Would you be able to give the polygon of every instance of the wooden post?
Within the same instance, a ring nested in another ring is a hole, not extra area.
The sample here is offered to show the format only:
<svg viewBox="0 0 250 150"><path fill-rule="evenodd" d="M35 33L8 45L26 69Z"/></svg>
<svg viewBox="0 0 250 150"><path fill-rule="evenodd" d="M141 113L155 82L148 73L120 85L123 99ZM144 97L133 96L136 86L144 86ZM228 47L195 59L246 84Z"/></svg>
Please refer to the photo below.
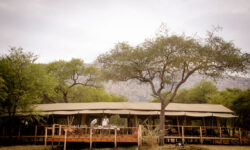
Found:
<svg viewBox="0 0 250 150"><path fill-rule="evenodd" d="M135 128L136 127L138 127L138 119L137 115L134 115Z"/></svg>
<svg viewBox="0 0 250 150"><path fill-rule="evenodd" d="M17 139L20 140L21 132L21 128L19 126L18 131L18 135Z"/></svg>
<svg viewBox="0 0 250 150"><path fill-rule="evenodd" d="M185 115L184 118L184 125L187 125L187 119Z"/></svg>
<svg viewBox="0 0 250 150"><path fill-rule="evenodd" d="M221 137L222 139L222 134L221 127L219 127L220 140L220 144L222 144L222 140Z"/></svg>
<svg viewBox="0 0 250 150"><path fill-rule="evenodd" d="M20 138L21 132L21 128L19 126L18 134L18 138Z"/></svg>
<svg viewBox="0 0 250 150"><path fill-rule="evenodd" d="M90 129L90 142L89 140L90 144L90 149L92 149L92 126Z"/></svg>
<svg viewBox="0 0 250 150"><path fill-rule="evenodd" d="M53 144L55 131L55 124L53 124L52 129L52 150L53 148Z"/></svg>
<svg viewBox="0 0 250 150"><path fill-rule="evenodd" d="M64 150L66 150L67 137L67 128L65 131L64 144Z"/></svg>
<svg viewBox="0 0 250 150"><path fill-rule="evenodd" d="M138 130L138 146L141 146L142 144L142 125L139 125Z"/></svg>
<svg viewBox="0 0 250 150"><path fill-rule="evenodd" d="M220 118L216 117L217 127L221 127L221 123Z"/></svg>
<svg viewBox="0 0 250 150"><path fill-rule="evenodd" d="M149 127L150 130L153 129L153 121L152 116L150 116L148 117L149 121L149 123L150 129Z"/></svg>
<svg viewBox="0 0 250 150"><path fill-rule="evenodd" d="M180 128L179 119L177 115L177 122L178 132L178 136L180 136Z"/></svg>
<svg viewBox="0 0 250 150"><path fill-rule="evenodd" d="M115 133L114 146L116 149L117 145L117 128L115 128Z"/></svg>
<svg viewBox="0 0 250 150"><path fill-rule="evenodd" d="M204 117L202 117L204 129L205 136L206 134L206 122Z"/></svg>
<svg viewBox="0 0 250 150"><path fill-rule="evenodd" d="M234 136L233 135L233 130L230 128L228 128L230 137Z"/></svg>
<svg viewBox="0 0 250 150"><path fill-rule="evenodd" d="M87 124L86 121L86 114L82 114L81 121L81 125L86 125Z"/></svg>
<svg viewBox="0 0 250 150"><path fill-rule="evenodd" d="M61 136L61 131L62 127L63 126L59 125L59 134L57 135ZM58 145L60 145L60 142L58 142Z"/></svg>
<svg viewBox="0 0 250 150"><path fill-rule="evenodd" d="M185 140L184 137L184 126L182 126L182 143L183 145L185 141L183 140Z"/></svg>
<svg viewBox="0 0 250 150"><path fill-rule="evenodd" d="M200 125L200 143L203 144L202 133L202 127Z"/></svg>
<svg viewBox="0 0 250 150"><path fill-rule="evenodd" d="M35 136L34 141L36 145L37 137L37 125L35 125Z"/></svg>
<svg viewBox="0 0 250 150"><path fill-rule="evenodd" d="M242 145L242 139L241 128L239 128L239 135L240 145Z"/></svg>
<svg viewBox="0 0 250 150"><path fill-rule="evenodd" d="M3 136L5 136L5 127L3 127Z"/></svg>
<svg viewBox="0 0 250 150"><path fill-rule="evenodd" d="M45 150L47 147L47 127L45 127L45 137L44 141L45 143L44 142L45 146Z"/></svg>

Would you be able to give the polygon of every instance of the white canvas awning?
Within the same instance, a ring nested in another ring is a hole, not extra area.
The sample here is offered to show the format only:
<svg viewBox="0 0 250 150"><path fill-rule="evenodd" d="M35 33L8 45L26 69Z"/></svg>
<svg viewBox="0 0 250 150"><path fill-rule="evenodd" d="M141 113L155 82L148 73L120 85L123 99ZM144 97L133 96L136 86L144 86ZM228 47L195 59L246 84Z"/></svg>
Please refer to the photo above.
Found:
<svg viewBox="0 0 250 150"><path fill-rule="evenodd" d="M94 103L65 103L43 104L39 104L35 105L35 111L39 112L38 115L65 115L86 114L110 114L133 115L160 115L161 108L160 103L147 103L145 102L141 103L133 102L96 102ZM233 115L233 111L227 108L222 105L214 104L187 104L175 103L171 103L166 107L165 114L167 116L178 116L201 117L223 117L225 118L238 117ZM23 112L19 111L16 115L37 115L33 112L27 113L29 112ZM6 116L6 114L1 114L1 116Z"/></svg>
<svg viewBox="0 0 250 150"><path fill-rule="evenodd" d="M213 113L214 118L215 117L228 118L239 117L232 114L220 113L219 113Z"/></svg>
<svg viewBox="0 0 250 150"><path fill-rule="evenodd" d="M120 114L127 115L125 114L130 115L130 114L133 115L159 115L159 111L143 111L129 110L104 110L104 113L109 114Z"/></svg>
<svg viewBox="0 0 250 150"><path fill-rule="evenodd" d="M209 117L214 115L211 113L207 113L193 112L187 112L186 111L185 116L196 117Z"/></svg>
<svg viewBox="0 0 250 150"><path fill-rule="evenodd" d="M165 115L168 116L184 116L185 114L185 112L165 112Z"/></svg>

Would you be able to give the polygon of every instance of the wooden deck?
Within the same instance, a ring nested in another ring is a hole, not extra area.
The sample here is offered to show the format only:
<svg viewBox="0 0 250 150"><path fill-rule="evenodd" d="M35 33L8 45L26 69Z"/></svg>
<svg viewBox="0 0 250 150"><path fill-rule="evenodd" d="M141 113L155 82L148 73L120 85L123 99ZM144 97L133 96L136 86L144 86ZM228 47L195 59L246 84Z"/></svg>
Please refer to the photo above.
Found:
<svg viewBox="0 0 250 150"><path fill-rule="evenodd" d="M66 143L69 142L85 142L90 144L90 148L92 148L92 143L95 142L112 142L114 143L114 147L117 147L117 143L138 143L138 145L142 145L142 126L136 127L100 127L102 126L96 127L84 127L70 126L72 127L67 126L54 124L52 127L46 127L45 130L45 134L44 139L45 149L47 146L47 142L59 142L64 142L64 149L66 149Z"/></svg>
<svg viewBox="0 0 250 150"><path fill-rule="evenodd" d="M120 143L137 143L138 141L138 140L137 136L129 135L117 135L116 140ZM113 135L96 135L92 136L92 142L115 142L115 136ZM89 135L84 135L80 136L67 136L67 142L84 142L89 143L90 141L90 139ZM64 142L65 137L63 136L55 136L53 137L47 137L47 141L50 142Z"/></svg>
<svg viewBox="0 0 250 150"><path fill-rule="evenodd" d="M136 143L139 145L141 145L143 141L143 136L147 136L145 130L148 128L145 126L139 125L139 127L100 127L102 126L97 127L75 126L68 126L55 124L51 126L36 127L30 128L24 129L26 130L20 128L16 130L17 132L12 138L19 140L29 141L34 143L43 142L46 148L48 144L63 143L66 150L67 142L80 142L89 143L90 149L93 143L104 142L113 142L116 148L118 143ZM242 144L242 140L244 143L243 134L244 133L241 128L233 127L223 127L201 126L196 126L166 125L165 139L166 143L180 142L185 143L197 143L204 144L202 143L231 144ZM6 139L10 136L3 134L0 139ZM25 131L30 131L30 134L25 134ZM151 125L150 130L155 129Z"/></svg>

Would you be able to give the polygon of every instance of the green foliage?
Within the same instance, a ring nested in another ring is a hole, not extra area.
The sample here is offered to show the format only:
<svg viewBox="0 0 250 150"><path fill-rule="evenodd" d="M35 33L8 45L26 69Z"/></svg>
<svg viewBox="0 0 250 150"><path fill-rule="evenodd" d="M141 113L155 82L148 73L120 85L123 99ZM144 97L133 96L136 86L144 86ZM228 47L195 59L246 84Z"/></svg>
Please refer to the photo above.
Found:
<svg viewBox="0 0 250 150"><path fill-rule="evenodd" d="M142 83L146 83L150 85L152 90L153 96L159 99L161 103L161 132L160 143L164 144L164 125L165 121L164 112L167 105L173 101L181 85L186 82L189 77L196 72L214 78L228 76L232 73L239 72L245 72L249 63L249 54L243 54L240 49L236 48L232 42L228 42L216 35L212 32L208 32L206 39L197 39L183 35L169 35L166 28L162 27L165 33L157 35L155 38L145 40L143 43L133 47L127 43L124 42L116 44L115 47L105 54L100 55L97 60L100 65L105 72L106 78L121 81L125 81L135 79ZM169 90L164 96L162 92L167 90ZM195 96L193 100L198 99ZM201 96L204 94L200 91ZM203 101L203 99L199 99L199 101Z"/></svg>
<svg viewBox="0 0 250 150"><path fill-rule="evenodd" d="M7 97L8 95L6 91L7 89L7 87L6 87L4 79L0 76L0 101L4 101Z"/></svg>
<svg viewBox="0 0 250 150"><path fill-rule="evenodd" d="M127 126L127 119L125 118L120 118L120 116L118 115L112 115L109 120L109 124L112 125L114 125L122 127Z"/></svg>
<svg viewBox="0 0 250 150"><path fill-rule="evenodd" d="M249 55L241 53L239 49L235 47L233 43L223 40L223 38L216 36L213 32L208 32L206 39L197 39L183 35L168 35L167 33L159 34L154 38L145 40L143 43L134 47L125 42L116 44L115 47L108 52L99 56L97 61L105 72L105 77L108 79L123 81L134 79L138 80L142 83L146 83L150 85L152 89L153 96L161 100L161 103L165 105L173 100L179 88L193 73L197 72L200 74L215 78L228 76L233 72L244 72L247 68L247 63L249 63ZM192 101L204 102L204 94L211 91L197 91L196 89L191 93L199 92L190 97ZM197 95L203 98L193 97ZM165 90L169 91L163 94ZM169 100L166 100L167 96Z"/></svg>
<svg viewBox="0 0 250 150"><path fill-rule="evenodd" d="M69 101L72 102L125 102L128 100L125 97L121 96L117 96L113 94L109 94L104 90L102 89L92 88L81 86L78 85L71 89L69 93Z"/></svg>
<svg viewBox="0 0 250 150"><path fill-rule="evenodd" d="M57 61L51 63L46 66L48 73L50 73L54 75L56 79L58 84L55 89L56 94L47 99L51 101L52 102L61 102L62 99L63 101L64 102L69 102L69 96L71 89L77 85L79 85L87 87L94 87L101 88L101 77L100 71L96 68L92 66L86 67L84 64L83 60L79 59L72 59L72 60L68 62L63 60Z"/></svg>
<svg viewBox="0 0 250 150"><path fill-rule="evenodd" d="M208 81L204 79L202 79L199 83L195 84L193 88L186 90L188 89L184 89L180 90L175 98L175 102L190 103L207 103L207 99L206 97L211 94L214 94L218 92L218 90L215 84L214 84L210 81Z"/></svg>
<svg viewBox="0 0 250 150"><path fill-rule="evenodd" d="M25 53L22 48L17 49L15 48L11 48L8 55L1 56L0 61L0 77L1 81L0 86L1 97L0 99L1 111L8 114L10 122L16 116L17 110L32 111L31 105L40 102L43 94L47 93L54 88L53 85L50 81L53 77L47 74L46 70L39 65L34 63L37 57L31 53Z"/></svg>
<svg viewBox="0 0 250 150"><path fill-rule="evenodd" d="M248 130L249 132L250 128L250 89L247 90L243 92L234 100L232 104L231 109L236 112L236 114L240 117L236 118L238 119L237 121L237 125L238 125Z"/></svg>
<svg viewBox="0 0 250 150"><path fill-rule="evenodd" d="M207 96L208 102L208 103L215 104L221 104L229 108L235 112L238 117L239 118L236 118L237 121L235 125L243 128L249 130L250 128L249 123L250 125L250 110L249 112L250 104L250 90L243 91L239 89L225 89L227 90L220 91L218 92Z"/></svg>
<svg viewBox="0 0 250 150"><path fill-rule="evenodd" d="M190 89L184 89L186 88L179 90L174 100L174 102L181 103L190 103L190 98L189 98L190 96L189 92L190 94Z"/></svg>
<svg viewBox="0 0 250 150"><path fill-rule="evenodd" d="M244 92L239 89L229 89L228 87L228 89L215 93L207 95L207 97L208 103L215 104L221 104L229 108L232 108L233 102Z"/></svg>
<svg viewBox="0 0 250 150"><path fill-rule="evenodd" d="M162 92L162 94L165 98L166 96L165 101L167 102L171 96L173 94L170 93L169 95L169 91L166 91ZM150 101L154 103L159 103L160 101L160 99L156 97L157 98L154 98Z"/></svg>
<svg viewBox="0 0 250 150"><path fill-rule="evenodd" d="M215 84L214 84L210 81L208 81L204 79L202 79L199 83L195 84L192 88L188 89L183 89L179 90L174 100L174 102L181 103L207 103L207 97L208 95L217 94L218 92L218 90ZM160 102L160 100L156 98L155 98L151 101L154 102ZM171 95L170 93L165 100L168 100ZM162 93L164 95L168 92L166 91Z"/></svg>

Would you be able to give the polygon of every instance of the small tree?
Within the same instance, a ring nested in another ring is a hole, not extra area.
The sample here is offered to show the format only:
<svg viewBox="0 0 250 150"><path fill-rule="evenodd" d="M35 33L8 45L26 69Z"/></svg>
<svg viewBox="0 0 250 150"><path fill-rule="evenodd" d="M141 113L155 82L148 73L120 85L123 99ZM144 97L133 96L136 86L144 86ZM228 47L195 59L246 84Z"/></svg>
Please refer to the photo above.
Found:
<svg viewBox="0 0 250 150"><path fill-rule="evenodd" d="M56 93L61 94L62 94L62 98L65 103L69 102L68 96L71 89L77 85L80 85L86 87L94 87L96 88L101 87L100 81L101 81L100 73L98 69L92 66L86 67L81 59L73 59L69 62L65 61L61 61L63 60L53 62L47 65L47 70L48 72L53 74L57 80L58 84L58 85L55 89Z"/></svg>
<svg viewBox="0 0 250 150"><path fill-rule="evenodd" d="M231 109L234 110L239 117L237 119L237 125L247 130L248 132L250 129L250 110L249 112L250 104L250 89L247 90L243 92L233 101Z"/></svg>
<svg viewBox="0 0 250 150"><path fill-rule="evenodd" d="M9 54L0 57L0 77L1 81L0 82L1 88L0 92L1 92L0 104L2 112L8 114L9 122L8 126L10 129L10 135L12 126L13 127L16 116L18 110L28 111L32 111L32 104L39 103L43 94L47 92L51 89L53 89L52 85L47 81L52 77L46 73L46 71L37 64L34 63L37 57L30 53L25 53L22 48L17 49L12 47Z"/></svg>
<svg viewBox="0 0 250 150"><path fill-rule="evenodd" d="M160 144L163 145L165 132L165 109L171 101L172 102L178 90L182 84L186 82L189 77L196 72L208 76L215 78L218 77L224 77L234 72L244 72L246 69L246 62L249 61L249 55L241 53L239 49L235 47L233 43L226 41L210 32L209 31L206 39L197 39L183 35L170 35L165 32L152 39L145 40L145 42L135 47L131 46L125 42L116 44L114 48L105 54L99 56L97 60L106 72L106 77L109 79L123 81L131 80L135 79L142 83L146 83L150 85L152 90L153 96L159 99L161 103L160 122ZM168 92L164 93L161 91L167 90Z"/></svg>

